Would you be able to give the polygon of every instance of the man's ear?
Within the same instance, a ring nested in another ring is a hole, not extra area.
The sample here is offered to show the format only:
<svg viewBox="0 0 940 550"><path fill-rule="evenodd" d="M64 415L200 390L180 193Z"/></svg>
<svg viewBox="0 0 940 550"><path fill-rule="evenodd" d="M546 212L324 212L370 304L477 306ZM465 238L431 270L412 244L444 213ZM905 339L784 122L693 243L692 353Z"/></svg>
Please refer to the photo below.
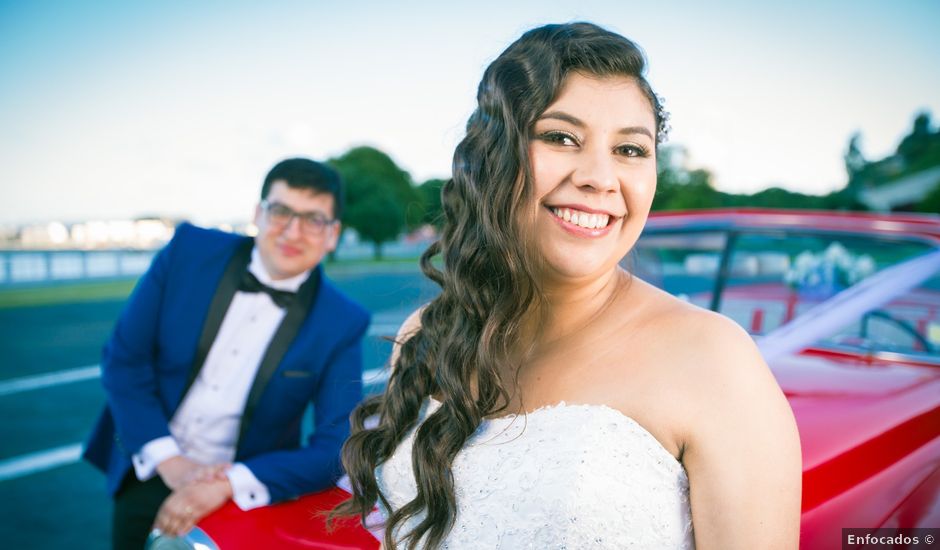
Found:
<svg viewBox="0 0 940 550"><path fill-rule="evenodd" d="M337 246L339 237L341 233L342 227L341 222L337 221L335 223L331 224L331 228L329 238L326 244L326 248L328 252L333 252Z"/></svg>
<svg viewBox="0 0 940 550"><path fill-rule="evenodd" d="M258 203L255 208L254 221L254 225L260 228L264 212L262 207L260 203Z"/></svg>

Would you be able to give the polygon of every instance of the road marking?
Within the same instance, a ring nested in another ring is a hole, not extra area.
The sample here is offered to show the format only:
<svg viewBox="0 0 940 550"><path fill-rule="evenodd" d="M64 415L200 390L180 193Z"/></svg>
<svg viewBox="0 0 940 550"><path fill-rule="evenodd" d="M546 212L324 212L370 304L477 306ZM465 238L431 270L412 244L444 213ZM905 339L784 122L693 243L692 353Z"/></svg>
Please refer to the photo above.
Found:
<svg viewBox="0 0 940 550"><path fill-rule="evenodd" d="M0 481L18 478L74 463L81 459L82 442L71 444L6 459L0 461ZM0 382L0 396L10 395L28 391L99 378L101 374L101 365L92 365L48 373L19 377ZM368 336L390 336L396 334L401 324L400 322L373 322L368 329ZM386 368L375 368L363 372L363 384L367 386L386 382L391 372Z"/></svg>
<svg viewBox="0 0 940 550"><path fill-rule="evenodd" d="M0 461L0 482L25 476L74 463L80 460L82 449L81 442L6 459ZM5 382L0 385L0 396L23 391L94 378L100 376L100 366L95 366L79 368L42 375L19 378ZM364 386L386 383L391 372L386 368L377 368L364 371L362 377Z"/></svg>
<svg viewBox="0 0 940 550"><path fill-rule="evenodd" d="M391 370L385 367L379 367L381 368L371 369L363 372L362 377L362 382L364 386L374 385L387 382L390 376Z"/></svg>
<svg viewBox="0 0 940 550"><path fill-rule="evenodd" d="M0 482L33 474L74 463L80 460L82 449L82 442L59 447L7 459L0 461ZM375 368L363 372L363 385L368 386L387 382L390 372L387 368ZM72 369L78 371L90 369L100 369L96 366L83 369ZM68 381L76 381L79 377L75 376ZM35 384L29 388L44 387ZM68 374L68 372L54 374Z"/></svg>
<svg viewBox="0 0 940 550"><path fill-rule="evenodd" d="M22 392L99 378L101 374L100 364L35 375L20 377L0 382L0 396L10 395ZM371 324L368 331L368 336L390 336L397 333L400 323L379 322ZM373 371L364 372L364 382L376 382L370 379L379 373L380 368Z"/></svg>
<svg viewBox="0 0 940 550"><path fill-rule="evenodd" d="M0 382L0 396L69 383L99 378L101 373L100 365L76 368L39 375L23 377ZM387 381L389 374L386 368L375 368L363 372L363 383L368 385Z"/></svg>
<svg viewBox="0 0 940 550"><path fill-rule="evenodd" d="M0 382L0 396L8 395L26 391L44 388L52 386L98 378L101 372L100 365L93 365L37 375L20 377Z"/></svg>
<svg viewBox="0 0 940 550"><path fill-rule="evenodd" d="M23 455L0 461L0 481L13 479L48 470L76 462L80 459L82 450L81 442Z"/></svg>
<svg viewBox="0 0 940 550"><path fill-rule="evenodd" d="M390 323L381 322L377 323L372 323L369 328L367 334L369 336L387 336L392 337L396 335L401 325L401 322L395 323Z"/></svg>

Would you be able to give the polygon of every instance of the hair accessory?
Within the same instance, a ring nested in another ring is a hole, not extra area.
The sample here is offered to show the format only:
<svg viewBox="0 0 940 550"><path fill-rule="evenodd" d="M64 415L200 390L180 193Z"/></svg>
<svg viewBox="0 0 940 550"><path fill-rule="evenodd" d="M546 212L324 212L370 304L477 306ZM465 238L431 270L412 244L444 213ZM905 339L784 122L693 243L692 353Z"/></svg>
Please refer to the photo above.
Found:
<svg viewBox="0 0 940 550"><path fill-rule="evenodd" d="M671 115L665 108L665 98L658 94L654 94L657 105L657 117L658 121L657 138L657 145L667 141L670 132L672 128L669 122Z"/></svg>

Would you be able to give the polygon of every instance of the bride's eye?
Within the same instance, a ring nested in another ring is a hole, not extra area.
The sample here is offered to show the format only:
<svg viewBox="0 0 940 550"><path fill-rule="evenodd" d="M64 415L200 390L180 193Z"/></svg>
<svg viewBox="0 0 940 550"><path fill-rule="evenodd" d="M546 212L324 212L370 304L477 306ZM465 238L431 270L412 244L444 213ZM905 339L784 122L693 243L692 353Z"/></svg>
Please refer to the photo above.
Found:
<svg viewBox="0 0 940 550"><path fill-rule="evenodd" d="M567 146L574 146L578 145L577 139L572 135L564 132L556 131L549 131L539 135L538 138L546 143Z"/></svg>
<svg viewBox="0 0 940 550"><path fill-rule="evenodd" d="M620 155L628 157L637 157L644 158L649 156L649 151L647 148L640 145L632 144L625 144L615 148L615 152Z"/></svg>

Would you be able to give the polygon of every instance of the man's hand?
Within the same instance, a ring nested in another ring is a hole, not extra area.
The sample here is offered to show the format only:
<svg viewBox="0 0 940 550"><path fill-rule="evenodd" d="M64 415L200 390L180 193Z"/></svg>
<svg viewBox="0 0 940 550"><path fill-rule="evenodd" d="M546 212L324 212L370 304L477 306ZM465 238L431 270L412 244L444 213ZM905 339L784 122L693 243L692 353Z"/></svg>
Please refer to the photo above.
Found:
<svg viewBox="0 0 940 550"><path fill-rule="evenodd" d="M187 484L191 479L203 466L203 465L181 455L178 455L162 461L156 468L157 472L160 476L166 486L172 490L176 490Z"/></svg>
<svg viewBox="0 0 940 550"><path fill-rule="evenodd" d="M223 463L204 465L183 456L178 455L164 461L155 468L165 484L172 490L177 490L188 484L196 482L227 479L225 472L231 467L231 463Z"/></svg>
<svg viewBox="0 0 940 550"><path fill-rule="evenodd" d="M219 463L205 466L201 466L189 475L185 481L185 484L218 480L219 481L228 479L226 474L227 470L231 468L232 463Z"/></svg>
<svg viewBox="0 0 940 550"><path fill-rule="evenodd" d="M209 481L190 483L175 491L164 501L156 517L154 527L159 529L165 534L171 536L180 536L188 532L201 519L221 506L232 497L233 491L228 478Z"/></svg>

